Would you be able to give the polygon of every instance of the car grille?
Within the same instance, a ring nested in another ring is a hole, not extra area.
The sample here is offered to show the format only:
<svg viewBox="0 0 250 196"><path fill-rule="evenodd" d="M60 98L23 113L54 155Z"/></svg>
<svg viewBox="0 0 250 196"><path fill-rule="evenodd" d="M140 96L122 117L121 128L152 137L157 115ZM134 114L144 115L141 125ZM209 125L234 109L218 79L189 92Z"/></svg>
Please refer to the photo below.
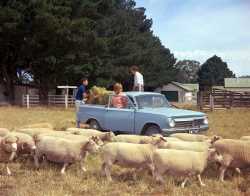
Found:
<svg viewBox="0 0 250 196"><path fill-rule="evenodd" d="M201 126L199 125L203 125L203 119L196 119L192 121L179 121L175 122L175 127L178 128L195 128Z"/></svg>

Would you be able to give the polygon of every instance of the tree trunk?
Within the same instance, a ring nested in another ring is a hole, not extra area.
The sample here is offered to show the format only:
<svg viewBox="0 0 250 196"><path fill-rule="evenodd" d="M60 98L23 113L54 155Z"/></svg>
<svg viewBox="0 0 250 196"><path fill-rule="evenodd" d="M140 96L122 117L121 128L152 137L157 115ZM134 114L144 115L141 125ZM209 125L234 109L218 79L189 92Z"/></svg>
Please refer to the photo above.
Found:
<svg viewBox="0 0 250 196"><path fill-rule="evenodd" d="M6 65L2 65L2 70L3 78L5 78L5 80L3 80L3 84L5 88L5 90L7 93L7 101L11 104L15 104L15 94L14 90L15 91L14 87L13 78L10 74L8 74L7 70Z"/></svg>
<svg viewBox="0 0 250 196"><path fill-rule="evenodd" d="M47 86L45 85L40 85L39 91L40 103L42 105L48 105L48 91L49 91Z"/></svg>

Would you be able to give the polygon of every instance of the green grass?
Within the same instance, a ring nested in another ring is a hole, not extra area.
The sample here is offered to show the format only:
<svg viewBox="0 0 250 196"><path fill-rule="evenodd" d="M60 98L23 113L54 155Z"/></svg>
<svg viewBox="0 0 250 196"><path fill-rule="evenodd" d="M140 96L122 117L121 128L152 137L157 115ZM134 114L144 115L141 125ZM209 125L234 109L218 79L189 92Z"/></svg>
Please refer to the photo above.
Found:
<svg viewBox="0 0 250 196"><path fill-rule="evenodd" d="M250 195L250 189L248 189L249 180L247 174L241 176L229 171L224 183L219 182L217 178L218 172L216 165L211 165L202 176L203 180L207 186L205 187L199 187L197 180L193 179L188 183L186 188L181 189L179 185L182 179L175 177L165 176L166 183L163 185L156 184L150 175L146 172L140 172L137 176L137 180L133 180L132 170L114 166L112 170L113 182L107 182L105 178L101 176L100 171L101 161L98 154L88 157L86 164L88 171L84 173L80 171L78 163L71 166L66 170L66 175L60 175L60 165L51 164L43 165L40 170L34 169L33 162L29 160L21 159L10 165L13 176L7 176L2 164L0 164L0 196L63 196L98 195L152 195L156 196L165 195L203 195L221 195L225 196L234 195ZM11 129L32 123L49 122L59 129L63 128L66 124L74 119L75 115L73 109L67 110L56 108L33 108L28 110L23 108L13 107L2 107L0 110L0 127L5 127ZM238 138L243 135L250 135L250 110L246 109L231 109L233 110L217 111L208 113L210 124L210 129L207 134L212 135L216 134L228 138Z"/></svg>

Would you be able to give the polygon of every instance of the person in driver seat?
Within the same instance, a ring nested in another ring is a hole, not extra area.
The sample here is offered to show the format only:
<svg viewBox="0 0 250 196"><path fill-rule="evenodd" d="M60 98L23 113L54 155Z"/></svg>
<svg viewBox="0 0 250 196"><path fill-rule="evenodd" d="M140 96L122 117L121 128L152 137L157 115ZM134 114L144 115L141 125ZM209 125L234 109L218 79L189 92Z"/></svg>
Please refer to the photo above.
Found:
<svg viewBox="0 0 250 196"><path fill-rule="evenodd" d="M111 105L112 106L118 108L126 108L128 103L128 100L125 94L126 93L121 92L123 91L123 88L121 84L119 83L115 83L113 87L113 90L115 94L112 96Z"/></svg>

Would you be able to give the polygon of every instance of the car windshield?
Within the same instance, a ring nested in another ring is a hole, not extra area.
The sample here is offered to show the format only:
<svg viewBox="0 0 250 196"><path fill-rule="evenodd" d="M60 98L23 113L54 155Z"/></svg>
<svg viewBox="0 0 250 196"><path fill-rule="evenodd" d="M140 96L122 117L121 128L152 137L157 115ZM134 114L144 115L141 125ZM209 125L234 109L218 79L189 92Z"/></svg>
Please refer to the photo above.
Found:
<svg viewBox="0 0 250 196"><path fill-rule="evenodd" d="M152 108L167 107L171 107L169 103L165 97L164 95L152 94L150 95L144 95L136 96L136 101L138 105L139 108L149 107Z"/></svg>

